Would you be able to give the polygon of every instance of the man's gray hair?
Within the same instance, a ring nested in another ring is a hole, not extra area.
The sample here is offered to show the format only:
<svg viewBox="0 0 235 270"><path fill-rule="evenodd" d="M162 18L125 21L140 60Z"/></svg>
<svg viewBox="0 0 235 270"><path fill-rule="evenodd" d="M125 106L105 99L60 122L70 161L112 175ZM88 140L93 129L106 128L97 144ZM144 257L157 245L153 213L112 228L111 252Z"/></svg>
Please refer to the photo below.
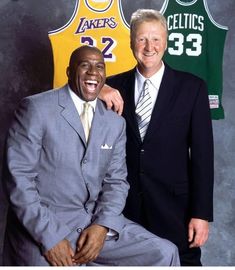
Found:
<svg viewBox="0 0 235 270"><path fill-rule="evenodd" d="M131 17L130 24L131 37L132 37L136 30L139 24L146 22L156 21L160 22L165 29L166 31L166 33L168 33L167 22L165 18L159 11L152 9L138 9L133 13Z"/></svg>

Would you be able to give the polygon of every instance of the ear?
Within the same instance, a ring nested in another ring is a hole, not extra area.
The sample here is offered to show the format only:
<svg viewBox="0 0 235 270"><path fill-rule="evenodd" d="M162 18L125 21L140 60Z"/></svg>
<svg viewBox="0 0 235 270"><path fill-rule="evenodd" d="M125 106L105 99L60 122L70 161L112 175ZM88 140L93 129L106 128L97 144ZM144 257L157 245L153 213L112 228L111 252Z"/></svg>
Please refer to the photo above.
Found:
<svg viewBox="0 0 235 270"><path fill-rule="evenodd" d="M66 72L68 79L70 75L69 67L67 67Z"/></svg>
<svg viewBox="0 0 235 270"><path fill-rule="evenodd" d="M131 38L130 40L130 47L133 52L133 42Z"/></svg>

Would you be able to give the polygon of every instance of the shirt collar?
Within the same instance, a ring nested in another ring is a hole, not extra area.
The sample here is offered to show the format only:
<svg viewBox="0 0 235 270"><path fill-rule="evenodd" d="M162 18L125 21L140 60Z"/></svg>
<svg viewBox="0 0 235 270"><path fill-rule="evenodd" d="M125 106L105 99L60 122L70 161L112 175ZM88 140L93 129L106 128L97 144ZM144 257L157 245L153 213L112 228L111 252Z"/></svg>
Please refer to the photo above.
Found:
<svg viewBox="0 0 235 270"><path fill-rule="evenodd" d="M83 109L83 104L86 102L80 98L80 97L75 94L69 86L68 84L68 89L71 97L79 114L80 115ZM91 105L93 109L94 112L95 110L97 101L97 97L95 100L87 102Z"/></svg>
<svg viewBox="0 0 235 270"><path fill-rule="evenodd" d="M149 78L145 78L139 71L137 67L136 70L136 75L137 83L139 87L138 87L138 91L141 91L143 87L144 83L146 79L149 79L152 85L158 90L159 90L163 75L165 68L164 62L162 60L162 64L161 67L154 75Z"/></svg>

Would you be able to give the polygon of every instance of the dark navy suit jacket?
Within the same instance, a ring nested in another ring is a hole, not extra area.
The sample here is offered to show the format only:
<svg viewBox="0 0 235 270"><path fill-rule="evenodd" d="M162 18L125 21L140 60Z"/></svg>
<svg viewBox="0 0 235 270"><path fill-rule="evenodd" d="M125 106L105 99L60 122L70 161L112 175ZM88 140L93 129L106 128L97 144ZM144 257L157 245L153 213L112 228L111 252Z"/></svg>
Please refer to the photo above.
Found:
<svg viewBox="0 0 235 270"><path fill-rule="evenodd" d="M191 218L198 218L213 221L213 143L212 126L209 107L207 88L204 81L191 74L174 70L165 63L165 70L147 132L143 142L141 142L135 115L134 93L135 77L135 69L119 74L108 79L107 84L120 90L122 96L124 100L124 110L123 115L127 123L127 156L128 180L131 186L125 209L125 215L143 225L148 229L159 236L166 238L174 242L182 252L188 248L188 223Z"/></svg>

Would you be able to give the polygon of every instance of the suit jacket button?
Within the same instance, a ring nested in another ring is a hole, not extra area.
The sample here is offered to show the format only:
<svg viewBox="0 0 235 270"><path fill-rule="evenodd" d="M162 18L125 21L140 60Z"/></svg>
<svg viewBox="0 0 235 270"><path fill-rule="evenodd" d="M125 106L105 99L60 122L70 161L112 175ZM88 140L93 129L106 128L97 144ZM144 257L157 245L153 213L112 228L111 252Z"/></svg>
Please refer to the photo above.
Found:
<svg viewBox="0 0 235 270"><path fill-rule="evenodd" d="M77 228L77 232L80 233L82 232L82 228Z"/></svg>
<svg viewBox="0 0 235 270"><path fill-rule="evenodd" d="M85 158L83 161L84 165L85 164L87 163L87 159Z"/></svg>

